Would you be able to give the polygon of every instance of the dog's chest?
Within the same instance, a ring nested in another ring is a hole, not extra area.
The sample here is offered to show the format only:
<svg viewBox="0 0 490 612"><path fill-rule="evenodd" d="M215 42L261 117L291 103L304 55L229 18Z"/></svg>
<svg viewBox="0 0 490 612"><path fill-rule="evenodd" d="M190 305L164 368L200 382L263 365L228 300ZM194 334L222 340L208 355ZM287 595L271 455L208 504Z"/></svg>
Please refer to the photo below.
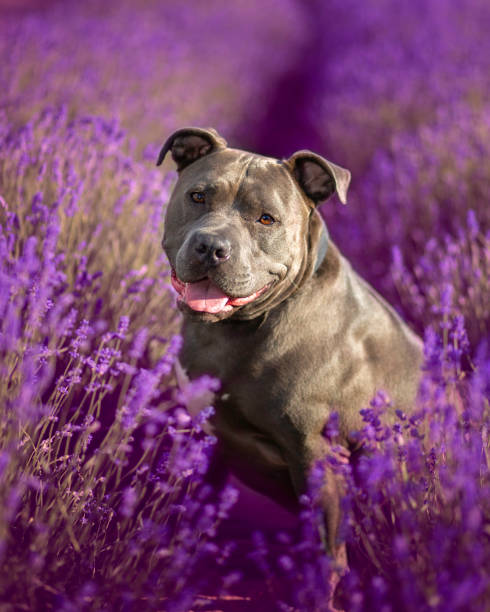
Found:
<svg viewBox="0 0 490 612"><path fill-rule="evenodd" d="M280 346L285 341L270 335L268 330L245 324L239 326L195 325L191 323L184 328L184 345L180 357L183 365L191 378L206 374L214 376L221 381L222 387L219 395L218 410L227 411L228 416L237 417L238 421L259 429L265 433L274 431L278 428L287 429L288 416L285 411L294 381L292 375L284 376L291 369L283 367L282 359L287 347Z"/></svg>

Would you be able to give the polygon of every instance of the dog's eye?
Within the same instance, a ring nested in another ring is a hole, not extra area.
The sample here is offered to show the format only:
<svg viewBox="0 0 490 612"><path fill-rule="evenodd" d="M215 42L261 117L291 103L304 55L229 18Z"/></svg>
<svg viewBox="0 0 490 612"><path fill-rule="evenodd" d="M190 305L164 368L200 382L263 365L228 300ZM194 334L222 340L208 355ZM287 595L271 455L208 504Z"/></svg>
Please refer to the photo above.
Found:
<svg viewBox="0 0 490 612"><path fill-rule="evenodd" d="M195 202L201 204L205 202L205 194L202 192L192 192L190 195L191 199Z"/></svg>
<svg viewBox="0 0 490 612"><path fill-rule="evenodd" d="M258 220L261 224L266 225L272 225L275 221L275 220L271 215L267 214L263 214Z"/></svg>

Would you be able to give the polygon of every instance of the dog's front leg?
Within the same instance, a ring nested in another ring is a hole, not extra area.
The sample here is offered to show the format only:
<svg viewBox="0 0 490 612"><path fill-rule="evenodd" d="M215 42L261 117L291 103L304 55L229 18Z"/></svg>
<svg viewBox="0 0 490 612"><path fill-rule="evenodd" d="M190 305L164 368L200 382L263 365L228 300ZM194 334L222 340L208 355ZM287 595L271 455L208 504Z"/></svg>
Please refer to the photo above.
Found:
<svg viewBox="0 0 490 612"><path fill-rule="evenodd" d="M339 538L339 531L341 519L341 498L343 490L343 484L339 476L327 465L323 466L322 480L315 500L322 508L324 520L320 528L324 532L321 534L326 548L326 552L333 558L335 566L330 577L331 597L331 605L333 610L337 610L333 602L336 587L341 577L347 571L347 555L345 543L341 542ZM308 477L315 465L324 458L331 450L328 443L322 436L318 436L306 438L300 448L296 449L296 453L289 454L289 471L293 486L298 496L306 492L308 488ZM346 448L339 458L343 462L348 462L349 452Z"/></svg>
<svg viewBox="0 0 490 612"><path fill-rule="evenodd" d="M342 493L342 483L340 477L327 465L322 466L323 472L320 487L316 494L316 500L324 512L324 539L327 551L333 558L337 559L340 546L339 539L339 531L341 516L340 502ZM313 468L319 461L323 460L331 450L327 441L320 435L305 437L299 448L294 452L288 453L288 467L293 486L298 497L307 491L308 485L308 478ZM347 462L349 452L346 448L340 460Z"/></svg>

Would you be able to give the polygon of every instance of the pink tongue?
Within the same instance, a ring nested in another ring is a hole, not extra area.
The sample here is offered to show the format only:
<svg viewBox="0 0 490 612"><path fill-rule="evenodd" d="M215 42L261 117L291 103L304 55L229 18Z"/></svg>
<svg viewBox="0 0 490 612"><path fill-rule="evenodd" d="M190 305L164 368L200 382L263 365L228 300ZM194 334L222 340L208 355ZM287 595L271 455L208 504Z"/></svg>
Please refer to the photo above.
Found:
<svg viewBox="0 0 490 612"><path fill-rule="evenodd" d="M186 283L183 297L187 305L194 310L203 312L216 313L221 312L227 304L229 297L207 279L194 283Z"/></svg>

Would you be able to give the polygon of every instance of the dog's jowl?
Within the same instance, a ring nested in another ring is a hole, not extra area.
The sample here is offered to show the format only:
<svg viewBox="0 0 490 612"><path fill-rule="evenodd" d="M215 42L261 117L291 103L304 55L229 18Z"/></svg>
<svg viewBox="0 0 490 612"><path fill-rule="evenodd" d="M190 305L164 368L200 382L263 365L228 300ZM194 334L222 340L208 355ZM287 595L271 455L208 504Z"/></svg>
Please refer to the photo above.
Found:
<svg viewBox="0 0 490 612"><path fill-rule="evenodd" d="M159 165L170 150L180 174L167 209L163 244L172 268L172 283L178 294L178 304L184 315L183 331L184 343L179 359L190 378L209 373L223 382L213 422L223 462L264 492L273 492L279 483L285 483L298 495L304 491L309 468L326 453L328 443L322 433L329 415L334 411L339 413L341 442L347 453L357 450L351 433L363 426L359 410L367 406L378 389L387 391L395 407L410 410L416 393L422 354L420 339L403 322L393 309L356 273L331 240L316 207L334 194L345 204L351 173L309 151L299 151L287 160L278 160L230 148L214 130L183 128L172 135L163 146L158 159ZM333 474L326 473L322 498L329 551L338 558L339 487Z"/></svg>

